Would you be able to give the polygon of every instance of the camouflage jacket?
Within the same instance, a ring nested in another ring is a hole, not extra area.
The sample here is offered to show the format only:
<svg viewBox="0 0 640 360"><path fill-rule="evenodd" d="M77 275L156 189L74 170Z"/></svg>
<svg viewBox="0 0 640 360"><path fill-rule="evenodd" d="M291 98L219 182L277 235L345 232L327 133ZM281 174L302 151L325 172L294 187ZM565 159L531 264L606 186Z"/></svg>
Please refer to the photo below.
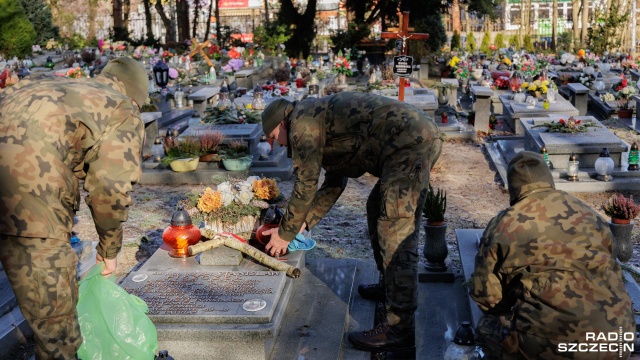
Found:
<svg viewBox="0 0 640 360"><path fill-rule="evenodd" d="M68 239L79 204L79 179L84 179L84 189L89 193L85 200L91 211L99 239L98 253L107 258L114 258L121 248L122 236L121 223L127 219L127 210L132 201L128 193L141 174L140 163L144 129L137 106L125 94L124 85L115 79L102 76L94 79L76 79L44 78L20 81L17 85L0 92L0 200L0 233L13 236Z"/></svg>
<svg viewBox="0 0 640 360"><path fill-rule="evenodd" d="M515 326L522 333L526 333L549 339L579 342L585 342L585 332L617 332L621 326L624 331L635 331L631 302L622 280L621 270L613 255L613 236L605 220L585 204L570 194L544 186L535 188L536 184L523 194L515 204L492 219L484 232L476 259L471 295L483 311L505 315L513 305L515 313Z"/></svg>
<svg viewBox="0 0 640 360"><path fill-rule="evenodd" d="M423 112L413 106L390 98L362 93L342 93L317 99L311 98L297 103L287 119L289 146L297 178L292 194L280 225L279 235L288 242L295 237L304 221L311 228L318 223L335 202L346 186L348 178L356 178L367 172L379 177L386 159L396 150L427 141L431 141L441 136L435 123L428 118ZM317 186L322 167L326 170L325 180L319 190ZM402 170L398 169L398 177L407 176ZM428 133L433 138L424 138L420 134Z"/></svg>

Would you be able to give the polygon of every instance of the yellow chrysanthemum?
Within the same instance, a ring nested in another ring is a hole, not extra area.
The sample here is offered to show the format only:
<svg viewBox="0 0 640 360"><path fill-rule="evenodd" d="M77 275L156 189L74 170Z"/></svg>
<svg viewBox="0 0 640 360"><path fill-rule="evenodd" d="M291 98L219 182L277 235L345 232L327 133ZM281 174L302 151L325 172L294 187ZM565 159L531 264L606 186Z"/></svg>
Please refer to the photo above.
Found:
<svg viewBox="0 0 640 360"><path fill-rule="evenodd" d="M535 91L539 88L534 84L532 83L528 88L529 91Z"/></svg>
<svg viewBox="0 0 640 360"><path fill-rule="evenodd" d="M214 191L210 188L208 186L198 200L197 208L202 212L207 213L214 212L222 207L222 200L221 195L218 191Z"/></svg>
<svg viewBox="0 0 640 360"><path fill-rule="evenodd" d="M450 60L449 65L451 67L456 67L457 65L461 60L461 59L456 56L455 56Z"/></svg>
<svg viewBox="0 0 640 360"><path fill-rule="evenodd" d="M528 88L530 84L528 82L524 82L521 84L521 88Z"/></svg>
<svg viewBox="0 0 640 360"><path fill-rule="evenodd" d="M542 92L543 93L547 93L548 89L549 88L545 85L542 85L540 88Z"/></svg>
<svg viewBox="0 0 640 360"><path fill-rule="evenodd" d="M270 200L276 198L280 194L275 179L260 179L254 181L252 185L255 193L256 197L263 200Z"/></svg>
<svg viewBox="0 0 640 360"><path fill-rule="evenodd" d="M503 63L509 66L510 65L512 64L511 60L509 58L505 57L504 59L503 57Z"/></svg>
<svg viewBox="0 0 640 360"><path fill-rule="evenodd" d="M541 85L546 86L550 85L549 84L549 80L545 80L543 81L542 81Z"/></svg>

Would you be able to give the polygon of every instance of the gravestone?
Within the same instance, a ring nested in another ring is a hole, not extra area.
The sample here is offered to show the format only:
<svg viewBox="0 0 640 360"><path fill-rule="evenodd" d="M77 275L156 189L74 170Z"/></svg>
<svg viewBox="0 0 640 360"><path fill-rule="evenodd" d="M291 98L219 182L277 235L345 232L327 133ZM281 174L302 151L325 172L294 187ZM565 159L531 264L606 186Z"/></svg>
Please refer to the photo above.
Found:
<svg viewBox="0 0 640 360"><path fill-rule="evenodd" d="M151 148L156 138L159 134L158 120L162 117L162 112L142 112L141 117L145 126L145 134L146 140L145 140L142 153L143 157L147 156L151 156Z"/></svg>
<svg viewBox="0 0 640 360"><path fill-rule="evenodd" d="M427 93L429 94L411 95L405 94L404 101L405 102L414 106L421 110L431 118L433 119L435 116L435 111L438 107L436 96L432 93Z"/></svg>
<svg viewBox="0 0 640 360"><path fill-rule="evenodd" d="M516 134L524 134L524 129L519 119L524 118L531 118L548 116L554 114L562 115L567 117L572 116L578 116L578 110L568 101L561 97L556 97L556 102L549 104L549 109L544 109L542 101L537 101L533 107L529 107L526 103L517 103L513 100L511 95L500 95L500 100L503 105L503 112L505 116L505 120L510 127L514 130Z"/></svg>
<svg viewBox="0 0 640 360"><path fill-rule="evenodd" d="M577 108L580 116L586 115L588 102L589 88L580 83L568 83L569 95L569 99L572 105Z"/></svg>
<svg viewBox="0 0 640 360"><path fill-rule="evenodd" d="M488 87L472 85L471 88L471 92L474 96L474 102L473 107L475 111L475 122L474 126L476 130L485 132L489 132L489 118L491 114L491 98L493 95L493 91Z"/></svg>
<svg viewBox="0 0 640 360"><path fill-rule="evenodd" d="M616 167L621 167L622 153L628 151L628 146L591 115L583 117L575 117L585 123L594 123L599 127L589 127L586 132L569 133L547 132L545 127L533 128L533 126L552 121L558 121L558 119L544 118L520 119L522 126L525 130L525 150L540 153L540 149L544 146L547 150L549 158L555 169L566 169L570 154L575 153L578 158L580 168L593 168L602 148L607 148Z"/></svg>
<svg viewBox="0 0 640 360"><path fill-rule="evenodd" d="M253 81L254 74L254 70L252 69L244 69L246 70L241 70L235 73L235 77L237 86L239 87L243 87L247 89L252 89L254 86L254 79Z"/></svg>
<svg viewBox="0 0 640 360"><path fill-rule="evenodd" d="M149 306L149 317L157 327L159 348L166 349L175 359L206 360L263 360L268 359L294 289L301 280L288 278L284 272L274 271L247 259L236 266L215 266L199 265L197 256L181 259L171 258L165 248L160 248L140 269L129 274L121 284L126 291L143 299ZM286 263L300 269L305 267L305 254L301 251L288 253Z"/></svg>
<svg viewBox="0 0 640 360"><path fill-rule="evenodd" d="M257 145L262 134L262 124L223 124L219 125L209 124L197 124L191 125L180 135L182 136L196 136L202 133L217 131L221 132L224 136L223 143L227 143L231 141L238 140L245 141L248 146L250 154L254 155L254 157L257 157Z"/></svg>

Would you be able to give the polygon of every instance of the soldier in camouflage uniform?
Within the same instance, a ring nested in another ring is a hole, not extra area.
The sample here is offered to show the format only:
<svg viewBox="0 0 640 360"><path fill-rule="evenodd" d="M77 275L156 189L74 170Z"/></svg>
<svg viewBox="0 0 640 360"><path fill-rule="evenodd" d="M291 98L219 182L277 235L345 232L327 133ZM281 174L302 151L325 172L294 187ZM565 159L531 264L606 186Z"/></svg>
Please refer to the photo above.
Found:
<svg viewBox="0 0 640 360"><path fill-rule="evenodd" d="M490 359L610 359L619 358L617 352L582 352L563 350L561 344L595 342L587 339L586 332L605 333L636 332L631 302L623 284L621 270L614 257L613 236L605 220L580 200L563 191L555 190L552 176L542 157L536 153L524 151L516 155L509 164L507 174L511 206L492 219L484 232L476 259L471 295L484 313L477 327L477 339Z"/></svg>
<svg viewBox="0 0 640 360"><path fill-rule="evenodd" d="M344 92L321 98L292 103L281 98L273 102L264 110L262 121L265 134L288 147L297 176L293 192L279 227L265 232L272 237L265 249L274 256L284 253L289 243L301 229L314 227L332 207L347 185L348 178L358 178L367 172L379 178L367 201L367 215L370 237L377 266L383 276L383 285L376 285L386 303L387 313L386 324L369 331L351 333L348 340L357 348L368 351L414 348L415 344L414 329L414 313L417 306L417 248L420 219L429 181L429 171L439 157L443 140L436 124L417 108L390 98L369 94ZM321 169L325 169L325 181L317 188Z"/></svg>
<svg viewBox="0 0 640 360"><path fill-rule="evenodd" d="M108 63L99 77L94 79L64 79L51 77L20 81L17 85L0 92L0 215L0 259L9 279L21 311L34 332L37 359L76 359L76 352L82 341L76 311L78 297L76 268L78 259L70 244L70 234L80 199L79 180L84 180L84 189L89 193L85 200L91 211L98 235L97 260L106 264L105 276L116 270L115 258L121 248L122 234L121 223L127 220L127 208L132 203L128 193L141 174L140 164L144 130L138 104L144 104L148 94L148 81L145 69L134 59L120 58Z"/></svg>

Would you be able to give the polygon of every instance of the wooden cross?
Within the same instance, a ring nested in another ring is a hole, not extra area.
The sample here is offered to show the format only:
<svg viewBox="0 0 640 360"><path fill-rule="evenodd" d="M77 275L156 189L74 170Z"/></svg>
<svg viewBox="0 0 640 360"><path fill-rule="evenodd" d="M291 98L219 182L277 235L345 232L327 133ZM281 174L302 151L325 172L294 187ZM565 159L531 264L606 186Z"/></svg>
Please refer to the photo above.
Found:
<svg viewBox="0 0 640 360"><path fill-rule="evenodd" d="M409 12L407 11L402 12L402 17L400 17L400 28L389 28L390 32L382 32L381 35L382 38L389 38L402 39L402 50L399 55L406 55L406 40L425 40L429 38L429 34L423 33L411 33L414 29L408 27L409 19ZM400 77L398 101L404 101L404 91L405 81L404 77Z"/></svg>
<svg viewBox="0 0 640 360"><path fill-rule="evenodd" d="M192 38L192 50L189 55L191 57L198 53L204 58L210 68L213 64L209 58L207 53L208 52L204 51L204 48L208 47L210 43L209 40L207 40L201 44L198 44L196 38Z"/></svg>

